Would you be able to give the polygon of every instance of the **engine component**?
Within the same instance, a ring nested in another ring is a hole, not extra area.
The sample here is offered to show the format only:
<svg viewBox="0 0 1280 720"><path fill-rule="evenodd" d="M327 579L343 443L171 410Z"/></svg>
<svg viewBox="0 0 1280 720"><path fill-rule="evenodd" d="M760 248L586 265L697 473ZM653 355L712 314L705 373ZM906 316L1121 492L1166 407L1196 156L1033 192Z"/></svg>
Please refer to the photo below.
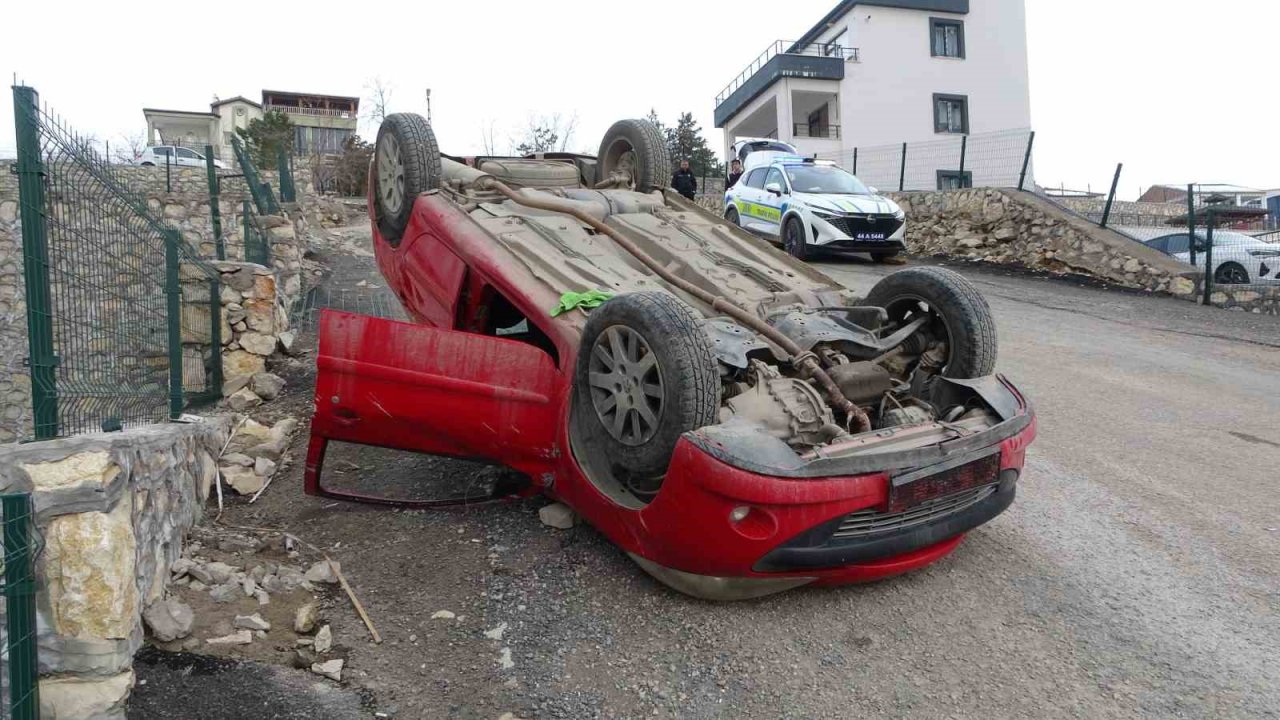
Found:
<svg viewBox="0 0 1280 720"><path fill-rule="evenodd" d="M721 422L736 416L763 426L769 433L793 446L813 446L827 442L845 433L834 421L832 412L816 389L800 379L782 377L776 369L757 361L751 361L756 381L750 389L727 400L721 411Z"/></svg>
<svg viewBox="0 0 1280 720"><path fill-rule="evenodd" d="M875 402L893 387L893 380L888 370L873 362L862 361L833 366L829 371L830 375L845 396L855 403L865 405Z"/></svg>
<svg viewBox="0 0 1280 720"><path fill-rule="evenodd" d="M891 427L918 424L930 422L934 419L931 411L924 407L916 405L907 405L907 406L889 409L884 412L881 417L881 427Z"/></svg>

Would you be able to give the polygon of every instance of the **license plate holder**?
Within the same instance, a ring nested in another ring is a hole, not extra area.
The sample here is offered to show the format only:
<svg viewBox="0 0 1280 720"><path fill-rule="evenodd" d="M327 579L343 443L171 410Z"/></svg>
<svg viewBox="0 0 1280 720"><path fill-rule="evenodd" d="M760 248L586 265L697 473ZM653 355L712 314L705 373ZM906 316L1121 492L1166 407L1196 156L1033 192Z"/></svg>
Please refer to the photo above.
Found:
<svg viewBox="0 0 1280 720"><path fill-rule="evenodd" d="M979 458L968 457L898 475L890 479L887 512L891 513L904 511L928 501L966 490L997 482L999 478L1000 453L997 451Z"/></svg>
<svg viewBox="0 0 1280 720"><path fill-rule="evenodd" d="M854 240L873 241L881 241L885 240L887 236L886 233L880 232L876 233L868 232L860 232L855 234Z"/></svg>

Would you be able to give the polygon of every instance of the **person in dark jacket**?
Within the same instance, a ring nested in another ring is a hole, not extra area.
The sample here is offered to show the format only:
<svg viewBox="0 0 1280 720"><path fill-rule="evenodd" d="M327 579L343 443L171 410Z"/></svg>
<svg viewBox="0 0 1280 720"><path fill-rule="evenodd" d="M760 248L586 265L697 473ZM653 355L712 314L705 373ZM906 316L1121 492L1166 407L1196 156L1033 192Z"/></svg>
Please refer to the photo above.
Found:
<svg viewBox="0 0 1280 720"><path fill-rule="evenodd" d="M696 178L690 170L689 162L687 159L680 162L680 167L673 175L671 183L672 188L682 195L690 200L694 200L697 190Z"/></svg>
<svg viewBox="0 0 1280 720"><path fill-rule="evenodd" d="M730 168L730 172L726 180L726 189L732 188L741 177L743 175L742 164L738 159L734 159L731 163Z"/></svg>

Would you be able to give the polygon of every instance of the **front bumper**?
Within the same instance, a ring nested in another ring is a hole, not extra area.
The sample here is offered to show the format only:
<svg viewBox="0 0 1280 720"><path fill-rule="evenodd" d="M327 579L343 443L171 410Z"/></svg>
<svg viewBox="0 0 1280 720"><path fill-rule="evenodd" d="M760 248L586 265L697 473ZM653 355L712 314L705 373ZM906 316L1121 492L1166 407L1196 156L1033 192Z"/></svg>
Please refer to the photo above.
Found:
<svg viewBox="0 0 1280 720"><path fill-rule="evenodd" d="M805 584L833 585L876 580L923 567L949 554L960 542L964 533L994 518L1011 504L1028 445L1035 436L1035 424L1028 408L1019 431L972 455L998 458L999 483L981 501L909 526L852 538L834 537L841 524L856 513L886 509L889 501L889 472L874 472L845 477L774 477L735 467L683 438L678 444L661 493L638 514L646 531L638 547L627 548L645 570L661 581L681 591L708 599L725 600L759 596Z"/></svg>
<svg viewBox="0 0 1280 720"><path fill-rule="evenodd" d="M825 217L812 213L808 229L811 244L825 249L864 252L889 251L900 251L904 248L905 230L905 219L885 214L852 214L836 217Z"/></svg>

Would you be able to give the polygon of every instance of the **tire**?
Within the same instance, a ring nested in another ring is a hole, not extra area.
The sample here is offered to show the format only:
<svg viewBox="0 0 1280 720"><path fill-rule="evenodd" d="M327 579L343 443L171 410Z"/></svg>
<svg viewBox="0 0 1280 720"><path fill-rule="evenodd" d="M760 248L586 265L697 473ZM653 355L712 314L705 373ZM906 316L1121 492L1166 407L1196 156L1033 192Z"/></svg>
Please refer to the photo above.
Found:
<svg viewBox="0 0 1280 720"><path fill-rule="evenodd" d="M1234 262L1225 262L1218 266L1214 272L1214 282L1218 284L1248 284L1250 281L1248 270L1238 263Z"/></svg>
<svg viewBox="0 0 1280 720"><path fill-rule="evenodd" d="M792 216L785 221L782 234L783 246L787 253L799 260L805 260L809 257L808 246L803 224L799 218Z"/></svg>
<svg viewBox="0 0 1280 720"><path fill-rule="evenodd" d="M725 219L729 222L736 226L741 227L740 217L736 207L730 206L725 213Z"/></svg>
<svg viewBox="0 0 1280 720"><path fill-rule="evenodd" d="M144 162L140 164L143 167L155 167L155 164L152 162Z"/></svg>
<svg viewBox="0 0 1280 720"><path fill-rule="evenodd" d="M672 175L670 158L667 154L666 142L658 128L647 120L637 119L624 119L613 124L605 134L600 145L597 169L597 179L606 179L615 170L631 168L633 190L646 193L655 190L663 190L669 187Z"/></svg>
<svg viewBox="0 0 1280 720"><path fill-rule="evenodd" d="M997 339L995 323L988 304L975 287L961 275L949 270L933 267L915 267L895 272L878 281L864 301L868 305L883 307L888 311L890 320L901 320L909 311L918 311L921 300L940 318L941 328L935 322L925 326L934 334L946 333L949 353L942 375L958 379L982 377L994 372L997 355Z"/></svg>
<svg viewBox="0 0 1280 720"><path fill-rule="evenodd" d="M585 326L575 374L576 401L582 403L582 415L593 427L592 434L607 457L628 476L629 484L661 477L668 467L675 446L682 433L716 422L719 405L719 376L709 340L700 325L700 317L684 303L665 293L650 291L619 295L592 311ZM653 422L646 421L638 405L643 404ZM624 359L622 367L612 363L621 355Z"/></svg>
<svg viewBox="0 0 1280 720"><path fill-rule="evenodd" d="M421 193L438 187L442 175L440 151L431 127L422 116L412 113L397 113L386 116L379 129L375 146L372 176L374 183L375 214L380 234L390 245L397 246L408 224L415 200Z"/></svg>

